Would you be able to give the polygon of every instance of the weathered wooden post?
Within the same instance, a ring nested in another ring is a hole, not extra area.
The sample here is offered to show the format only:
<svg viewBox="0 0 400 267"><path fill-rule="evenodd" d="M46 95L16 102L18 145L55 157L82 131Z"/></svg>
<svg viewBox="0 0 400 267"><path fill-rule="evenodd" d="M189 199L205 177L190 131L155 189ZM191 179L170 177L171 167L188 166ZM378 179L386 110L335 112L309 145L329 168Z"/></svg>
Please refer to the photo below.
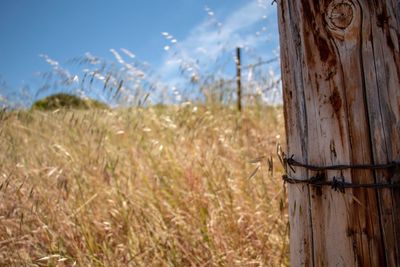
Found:
<svg viewBox="0 0 400 267"><path fill-rule="evenodd" d="M237 108L240 112L242 109L242 104L241 100L242 96L241 75L241 67L242 69L241 62L241 49L242 48L238 47L236 49L236 72L237 90Z"/></svg>
<svg viewBox="0 0 400 267"><path fill-rule="evenodd" d="M400 266L400 191L399 187L400 135L400 55L399 47L400 21L400 3L394 0L278 0L285 120L287 136L287 176L289 199L291 266Z"/></svg>

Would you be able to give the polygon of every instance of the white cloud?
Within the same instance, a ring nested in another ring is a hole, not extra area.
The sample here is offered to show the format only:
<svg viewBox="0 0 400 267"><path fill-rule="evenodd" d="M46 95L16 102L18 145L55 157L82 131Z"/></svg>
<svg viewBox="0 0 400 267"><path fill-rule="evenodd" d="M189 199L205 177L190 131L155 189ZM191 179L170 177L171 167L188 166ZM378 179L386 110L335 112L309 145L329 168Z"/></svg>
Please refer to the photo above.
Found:
<svg viewBox="0 0 400 267"><path fill-rule="evenodd" d="M253 0L229 14L223 19L217 20L218 14L214 12L203 21L192 29L186 38L170 45L166 55L158 71L163 78L171 84L172 79L175 83L180 78L177 78L179 67L185 64L186 70L190 68L194 75L204 66L210 66L220 56L234 51L235 47L245 47L256 48L266 44L266 39L257 36L256 32L265 29L265 18L271 17L274 13L274 6L262 5L262 0ZM206 8L207 13L213 12ZM166 31L163 35L169 35Z"/></svg>

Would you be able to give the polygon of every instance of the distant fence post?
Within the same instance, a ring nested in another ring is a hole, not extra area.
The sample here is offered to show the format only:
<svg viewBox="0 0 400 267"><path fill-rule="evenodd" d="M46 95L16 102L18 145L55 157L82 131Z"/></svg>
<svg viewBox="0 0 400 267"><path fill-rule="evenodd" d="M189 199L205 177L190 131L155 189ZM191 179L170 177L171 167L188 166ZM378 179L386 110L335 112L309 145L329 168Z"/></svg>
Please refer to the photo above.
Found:
<svg viewBox="0 0 400 267"><path fill-rule="evenodd" d="M400 13L398 1L388 0L300 0L277 0L278 6L285 123L287 138L287 157L283 156L287 174L284 178L288 185L289 205L291 266L392 266L400 266L400 191L399 187L400 135Z"/></svg>
<svg viewBox="0 0 400 267"><path fill-rule="evenodd" d="M242 105L241 100L242 96L241 79L241 49L242 48L238 47L236 49L236 72L237 90L237 108L240 112L242 109Z"/></svg>

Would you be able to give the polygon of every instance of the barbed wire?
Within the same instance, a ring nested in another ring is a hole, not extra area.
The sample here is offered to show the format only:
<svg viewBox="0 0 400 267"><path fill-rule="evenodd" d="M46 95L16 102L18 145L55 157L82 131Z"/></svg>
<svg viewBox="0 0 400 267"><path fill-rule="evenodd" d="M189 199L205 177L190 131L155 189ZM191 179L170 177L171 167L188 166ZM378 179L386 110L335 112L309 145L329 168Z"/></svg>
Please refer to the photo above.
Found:
<svg viewBox="0 0 400 267"><path fill-rule="evenodd" d="M292 167L300 167L313 171L335 170L356 169L360 170L361 169L371 169L369 170L386 169L399 168L400 166L400 162L396 162L394 161L390 163L384 164L343 164L333 165L321 166L309 164L302 163L294 159L294 155L293 154L290 158L284 157L283 159L283 163L291 168L291 170L295 172L294 168Z"/></svg>
<svg viewBox="0 0 400 267"><path fill-rule="evenodd" d="M302 163L294 159L294 155L288 157L282 152L280 152L278 147L278 156L286 172L282 177L283 181L290 184L304 184L319 187L330 186L334 191L338 191L344 193L346 188L359 189L395 189L400 188L400 182L395 183L391 181L384 183L359 183L347 182L344 176L338 177L334 176L332 180L328 180L324 172L330 170L336 170L341 171L346 169L355 170L392 170L399 175L400 171L400 162L395 161L385 164L342 164L322 166ZM288 173L288 169L292 170L293 173L296 173L294 167L300 167L310 171L314 171L318 172L316 175L309 178L297 178L291 177Z"/></svg>
<svg viewBox="0 0 400 267"><path fill-rule="evenodd" d="M331 187L334 191L338 191L344 193L346 188L359 189L363 188L366 189L391 189L400 188L400 183L354 183L346 182L344 177L339 177L334 176L331 181L327 181L325 176L320 173L310 178L306 179L293 178L286 174L282 176L283 182L291 184L304 184L313 186L318 187L322 187L327 186Z"/></svg>
<svg viewBox="0 0 400 267"><path fill-rule="evenodd" d="M252 64L248 64L248 65L240 67L244 70L258 67L265 65L270 64L279 60L279 57L275 57L267 60L260 61L256 63Z"/></svg>

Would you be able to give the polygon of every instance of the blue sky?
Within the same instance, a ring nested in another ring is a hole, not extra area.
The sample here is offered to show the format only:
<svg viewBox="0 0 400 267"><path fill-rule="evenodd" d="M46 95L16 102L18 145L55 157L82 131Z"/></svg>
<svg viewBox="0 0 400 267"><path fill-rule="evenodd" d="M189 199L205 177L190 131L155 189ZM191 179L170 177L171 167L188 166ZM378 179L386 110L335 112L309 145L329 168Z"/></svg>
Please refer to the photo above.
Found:
<svg viewBox="0 0 400 267"><path fill-rule="evenodd" d="M16 90L26 84L35 87L39 80L34 73L47 71L52 68L50 62L55 62L66 69L77 67L68 65L70 59L84 55L88 52L93 55L109 60L119 61L119 54L129 58L131 54L135 54L135 61L147 62L155 75L163 82L167 84L179 83L181 79L178 69L183 63L192 72L219 71L223 61L228 66L222 75L231 75L234 65L228 59L237 45L245 48L243 57L247 65L254 62L259 58L266 59L276 56L278 48L278 38L276 18L276 5L272 5L270 0L144 0L10 0L0 0L0 77L7 85L0 88L0 90Z"/></svg>

